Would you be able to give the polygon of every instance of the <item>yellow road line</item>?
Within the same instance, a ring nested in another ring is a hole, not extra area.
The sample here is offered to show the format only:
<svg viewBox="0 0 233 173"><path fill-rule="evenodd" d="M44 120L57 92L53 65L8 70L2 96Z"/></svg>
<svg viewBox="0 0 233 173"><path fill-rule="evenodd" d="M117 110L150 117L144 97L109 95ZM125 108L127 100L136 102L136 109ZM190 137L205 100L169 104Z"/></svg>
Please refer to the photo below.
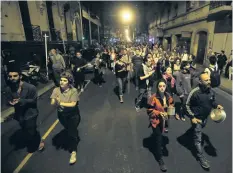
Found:
<svg viewBox="0 0 233 173"><path fill-rule="evenodd" d="M34 153L31 153L27 154L27 155L19 165L14 171L13 173L19 173L19 172L27 162L31 157L33 154Z"/></svg>
<svg viewBox="0 0 233 173"><path fill-rule="evenodd" d="M47 137L55 127L57 125L59 121L58 118L50 127L47 132L46 132L42 138L44 141Z"/></svg>
<svg viewBox="0 0 233 173"><path fill-rule="evenodd" d="M33 154L34 153L30 153L26 155L26 156L16 169L15 169L13 173L19 173L19 172L31 157ZM58 118L50 127L47 131L43 136L42 139L45 140L48 136L58 123L59 122Z"/></svg>
<svg viewBox="0 0 233 173"><path fill-rule="evenodd" d="M26 156L19 165L14 171L13 173L19 173L20 171L23 167L28 161L32 156L34 153L30 153L26 155ZM45 134L43 135L42 139L45 140L51 132L56 126L58 124L59 120L57 119L49 128ZM91 80L89 80L85 87L86 88L90 81ZM77 94L80 95L81 95L81 93Z"/></svg>

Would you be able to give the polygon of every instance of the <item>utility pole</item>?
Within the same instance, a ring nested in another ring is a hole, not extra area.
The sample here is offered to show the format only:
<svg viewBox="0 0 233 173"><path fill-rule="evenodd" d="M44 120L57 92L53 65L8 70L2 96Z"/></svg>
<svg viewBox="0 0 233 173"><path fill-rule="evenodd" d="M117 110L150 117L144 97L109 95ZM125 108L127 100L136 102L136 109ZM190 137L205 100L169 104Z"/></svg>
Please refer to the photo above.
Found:
<svg viewBox="0 0 233 173"><path fill-rule="evenodd" d="M46 62L46 75L47 79L49 79L48 74L48 56L47 43L47 38L50 37L45 34L44 36L45 40L45 48Z"/></svg>
<svg viewBox="0 0 233 173"><path fill-rule="evenodd" d="M82 11L81 2L79 1L78 0L79 6L80 15L79 13L80 17L80 21L81 27L81 37L82 49L84 47L83 34L83 29L82 16Z"/></svg>

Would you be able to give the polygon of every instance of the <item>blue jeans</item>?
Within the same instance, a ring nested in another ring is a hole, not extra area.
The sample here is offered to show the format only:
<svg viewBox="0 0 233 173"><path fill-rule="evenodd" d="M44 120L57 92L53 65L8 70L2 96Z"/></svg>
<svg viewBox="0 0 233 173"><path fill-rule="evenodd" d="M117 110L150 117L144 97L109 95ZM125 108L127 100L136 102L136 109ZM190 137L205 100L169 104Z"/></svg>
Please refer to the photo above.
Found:
<svg viewBox="0 0 233 173"><path fill-rule="evenodd" d="M123 94L123 90L125 90L126 84L127 77L126 79L126 77L124 78L117 78L118 87L119 91L118 89L119 93L119 95L122 96Z"/></svg>
<svg viewBox="0 0 233 173"><path fill-rule="evenodd" d="M133 70L133 72L135 80L135 86L138 87L139 83L139 79L138 72L140 68L141 67L134 67Z"/></svg>
<svg viewBox="0 0 233 173"><path fill-rule="evenodd" d="M137 97L135 105L136 107L140 107L142 99L146 94L147 96L147 100L150 96L151 98L151 91L152 87L149 86L147 89L141 88L140 88L138 97Z"/></svg>
<svg viewBox="0 0 233 173"><path fill-rule="evenodd" d="M203 158L202 145L201 146L202 140L202 128L204 128L207 122L207 120L203 120L205 121L202 121L202 123L192 124L193 132L193 137L194 143L197 153L197 157L199 158Z"/></svg>

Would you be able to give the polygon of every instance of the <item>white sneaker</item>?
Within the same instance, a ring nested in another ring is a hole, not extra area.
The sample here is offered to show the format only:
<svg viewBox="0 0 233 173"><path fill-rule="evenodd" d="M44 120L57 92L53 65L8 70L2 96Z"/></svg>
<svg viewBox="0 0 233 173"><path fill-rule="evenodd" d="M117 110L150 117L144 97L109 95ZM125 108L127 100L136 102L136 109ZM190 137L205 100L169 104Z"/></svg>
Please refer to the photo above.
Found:
<svg viewBox="0 0 233 173"><path fill-rule="evenodd" d="M81 92L84 92L84 89L82 87Z"/></svg>
<svg viewBox="0 0 233 173"><path fill-rule="evenodd" d="M69 162L70 164L74 164L76 161L76 152L74 150L71 154L70 161Z"/></svg>
<svg viewBox="0 0 233 173"><path fill-rule="evenodd" d="M139 112L140 111L140 107L135 106L136 112Z"/></svg>

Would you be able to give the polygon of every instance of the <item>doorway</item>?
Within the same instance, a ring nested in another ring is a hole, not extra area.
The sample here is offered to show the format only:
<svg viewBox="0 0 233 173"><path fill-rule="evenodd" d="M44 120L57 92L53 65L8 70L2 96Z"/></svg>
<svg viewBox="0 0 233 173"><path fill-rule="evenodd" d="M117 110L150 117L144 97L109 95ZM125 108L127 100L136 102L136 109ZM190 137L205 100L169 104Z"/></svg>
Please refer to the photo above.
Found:
<svg viewBox="0 0 233 173"><path fill-rule="evenodd" d="M197 63L202 64L203 64L206 51L207 39L207 32L203 31L201 31L197 33L198 35L198 44L197 55L196 59Z"/></svg>
<svg viewBox="0 0 233 173"><path fill-rule="evenodd" d="M172 41L171 37L168 37L166 38L167 42L167 50L168 48L171 52L172 46L171 48L172 42Z"/></svg>

